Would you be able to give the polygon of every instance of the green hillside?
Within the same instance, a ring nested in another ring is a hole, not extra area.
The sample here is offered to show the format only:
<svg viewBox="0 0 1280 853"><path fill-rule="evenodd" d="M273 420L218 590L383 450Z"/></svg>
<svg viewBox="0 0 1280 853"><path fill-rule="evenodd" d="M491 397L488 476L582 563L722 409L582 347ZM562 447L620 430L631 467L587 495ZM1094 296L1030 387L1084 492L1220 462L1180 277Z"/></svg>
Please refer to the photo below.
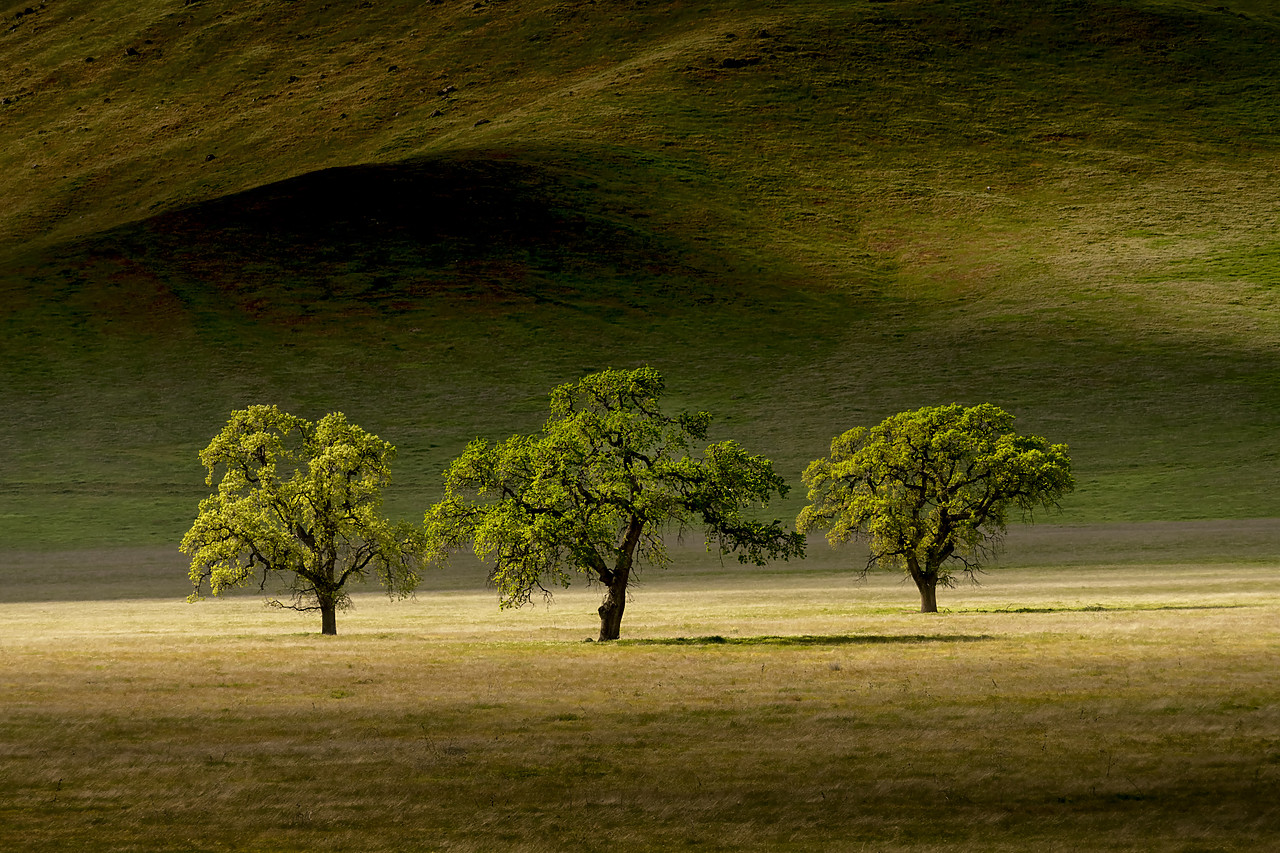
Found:
<svg viewBox="0 0 1280 853"><path fill-rule="evenodd" d="M1280 13L1266 2L856 2L653 2L204 0L53 0L6 10L0 23L0 386L7 394L0 444L0 549L177 542L204 487L195 454L238 405L271 401L310 418L336 408L400 448L393 509L414 518L437 492L441 468L475 434L497 438L540 422L548 389L595 369L651 363L665 372L674 403L716 412L720 432L772 457L792 483L837 432L908 406L990 400L1018 414L1020 428L1070 443L1080 485L1061 518L1067 522L1280 516L1280 458L1275 441L1280 402Z"/></svg>

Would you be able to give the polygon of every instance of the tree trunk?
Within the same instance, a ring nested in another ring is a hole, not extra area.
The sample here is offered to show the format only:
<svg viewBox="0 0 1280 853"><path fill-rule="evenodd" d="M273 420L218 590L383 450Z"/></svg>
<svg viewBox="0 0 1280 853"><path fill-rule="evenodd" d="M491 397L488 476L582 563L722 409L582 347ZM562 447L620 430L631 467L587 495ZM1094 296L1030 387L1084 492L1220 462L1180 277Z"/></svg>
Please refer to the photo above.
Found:
<svg viewBox="0 0 1280 853"><path fill-rule="evenodd" d="M906 555L907 572L916 584L920 594L921 600L920 613L937 613L936 592L936 587L938 579L938 566L931 561L922 567L915 555L910 553Z"/></svg>
<svg viewBox="0 0 1280 853"><path fill-rule="evenodd" d="M635 550L643 530L643 520L633 517L628 526L616 565L612 571L601 577L608 587L604 599L598 610L600 617L600 626L599 641L617 640L620 636L620 626L626 602L626 593Z"/></svg>
<svg viewBox="0 0 1280 853"><path fill-rule="evenodd" d="M626 594L629 575L629 567L619 570L615 570L607 587L603 602L598 609L600 624L599 641L617 640L620 636L620 628L626 601Z"/></svg>
<svg viewBox="0 0 1280 853"><path fill-rule="evenodd" d="M918 576L916 580L921 599L920 612L925 613L937 613L936 590L937 576L932 574Z"/></svg>
<svg viewBox="0 0 1280 853"><path fill-rule="evenodd" d="M320 550L324 557L321 570L324 581L317 590L317 598L321 609L322 621L322 635L336 635L336 603L339 597L339 591L341 584L335 583L337 553L331 546L325 546Z"/></svg>

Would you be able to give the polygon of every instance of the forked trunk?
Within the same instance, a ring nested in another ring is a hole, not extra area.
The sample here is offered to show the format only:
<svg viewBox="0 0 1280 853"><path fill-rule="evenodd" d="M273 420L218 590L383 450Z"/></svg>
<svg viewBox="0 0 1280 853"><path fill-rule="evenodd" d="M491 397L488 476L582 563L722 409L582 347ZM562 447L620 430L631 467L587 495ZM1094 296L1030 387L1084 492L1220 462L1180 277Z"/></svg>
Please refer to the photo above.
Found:
<svg viewBox="0 0 1280 853"><path fill-rule="evenodd" d="M932 573L916 576L915 585L920 591L920 613L938 613L938 576Z"/></svg>
<svg viewBox="0 0 1280 853"><path fill-rule="evenodd" d="M937 613L936 591L937 579L936 575L923 575L916 579L921 598L920 613Z"/></svg>
<svg viewBox="0 0 1280 853"><path fill-rule="evenodd" d="M921 601L920 612L925 613L937 613L936 590L939 573L937 567L930 563L922 567L914 555L908 554L906 560L906 567L909 575L916 584L920 594Z"/></svg>

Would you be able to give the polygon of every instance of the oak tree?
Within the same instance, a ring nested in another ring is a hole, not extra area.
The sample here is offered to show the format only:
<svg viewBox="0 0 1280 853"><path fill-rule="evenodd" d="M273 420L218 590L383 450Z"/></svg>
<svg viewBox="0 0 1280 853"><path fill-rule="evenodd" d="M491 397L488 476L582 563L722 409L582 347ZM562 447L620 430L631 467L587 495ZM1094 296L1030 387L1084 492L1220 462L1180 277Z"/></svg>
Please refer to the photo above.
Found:
<svg viewBox="0 0 1280 853"><path fill-rule="evenodd" d="M1017 507L1028 521L1036 508L1055 508L1060 498L1074 488L1067 447L1036 436L1021 436L1010 431L1014 417L991 403L967 408L955 404L896 414L874 427L851 429L833 440L829 457L813 461L803 474L809 502L796 521L800 533L826 527L828 541L834 546L855 537L868 542L871 554L863 573L877 564L902 569L915 581L921 597L921 612L937 612L936 585L952 586L956 569L972 577L1003 540L1010 510Z"/></svg>
<svg viewBox="0 0 1280 853"><path fill-rule="evenodd" d="M375 573L390 596L408 596L418 584L423 544L421 529L407 523L392 523L379 514L384 488L388 485L395 448L334 412L314 423L282 412L275 406L256 405L233 413L228 423L200 454L211 487L217 479L217 491L201 502L195 522L182 541L181 550L192 558L190 576L195 588L189 600L198 599L205 584L214 595L256 581L264 592L273 584L287 591L289 600L268 599L273 606L304 611L320 611L323 634L336 634L336 611L350 606L347 584Z"/></svg>
<svg viewBox="0 0 1280 853"><path fill-rule="evenodd" d="M490 579L499 591L501 607L522 606L538 591L548 596L553 586L567 587L576 572L606 588L599 613L601 642L618 638L629 586L640 563L661 566L669 563L663 532L702 528L710 547L760 566L770 558L802 556L804 539L781 523L753 520L745 511L786 493L787 487L767 459L749 454L735 441L714 442L697 454L694 443L705 440L711 416L704 412L665 415L658 404L665 387L660 372L648 367L632 370L608 370L556 388L551 394L550 415L540 433L514 436L495 444L478 438L447 468L444 499L427 512L425 526L433 558L438 559L469 545L482 561L492 561Z"/></svg>

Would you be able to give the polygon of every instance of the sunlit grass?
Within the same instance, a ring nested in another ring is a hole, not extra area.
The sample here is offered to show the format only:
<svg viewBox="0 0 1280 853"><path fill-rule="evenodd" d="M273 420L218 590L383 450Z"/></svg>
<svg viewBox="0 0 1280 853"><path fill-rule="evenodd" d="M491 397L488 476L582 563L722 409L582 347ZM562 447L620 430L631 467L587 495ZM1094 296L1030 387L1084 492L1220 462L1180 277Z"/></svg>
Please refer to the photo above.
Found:
<svg viewBox="0 0 1280 853"><path fill-rule="evenodd" d="M694 848L720 850L1260 850L1280 842L1277 645L1280 641L1274 558L1251 563L1119 563L994 568L981 587L961 586L939 595L947 614L913 614L914 590L888 574L855 583L836 553L800 573L734 569L682 551L676 569L650 576L633 594L619 644L591 644L598 593L584 587L559 594L552 605L499 612L494 595L460 573L432 578L418 598L400 603L365 594L339 620L339 637L321 638L315 616L266 609L255 595L185 604L175 598L0 603L0 750L0 846L7 850L581 850ZM1054 553L1067 538L1053 533L1023 550ZM1114 554L1135 553L1110 536ZM1084 531L1083 546L1108 537Z"/></svg>

